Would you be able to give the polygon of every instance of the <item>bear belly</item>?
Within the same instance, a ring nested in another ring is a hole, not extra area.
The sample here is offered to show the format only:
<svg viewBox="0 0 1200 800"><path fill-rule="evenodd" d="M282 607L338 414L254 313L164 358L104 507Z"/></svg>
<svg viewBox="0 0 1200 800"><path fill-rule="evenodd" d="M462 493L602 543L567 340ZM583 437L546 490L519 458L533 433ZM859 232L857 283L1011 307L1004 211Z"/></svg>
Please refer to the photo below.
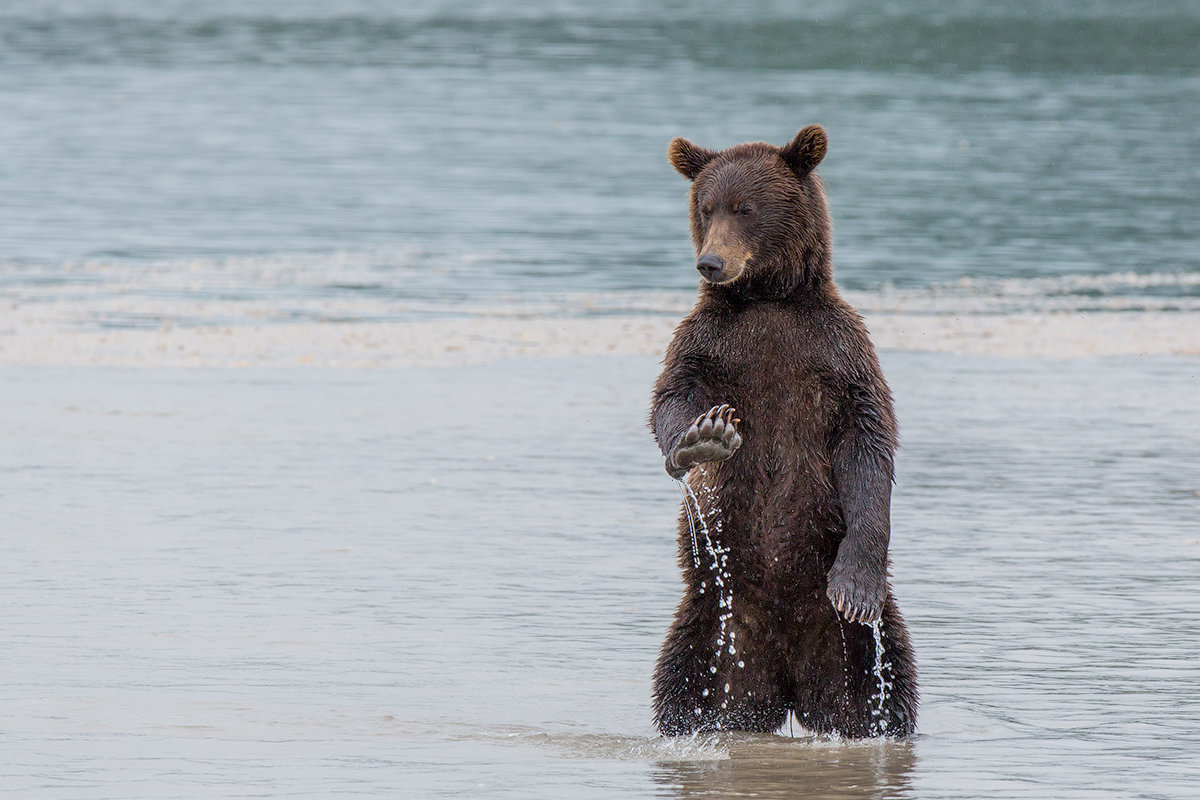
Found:
<svg viewBox="0 0 1200 800"><path fill-rule="evenodd" d="M761 447L761 441L750 445L749 441L735 457L719 464L707 464L693 471L691 486L716 541L729 552L730 566L758 582L767 583L789 593L825 588L827 576L845 532L845 523L832 479L828 458L789 442ZM781 451L793 454L787 459L777 457Z"/></svg>

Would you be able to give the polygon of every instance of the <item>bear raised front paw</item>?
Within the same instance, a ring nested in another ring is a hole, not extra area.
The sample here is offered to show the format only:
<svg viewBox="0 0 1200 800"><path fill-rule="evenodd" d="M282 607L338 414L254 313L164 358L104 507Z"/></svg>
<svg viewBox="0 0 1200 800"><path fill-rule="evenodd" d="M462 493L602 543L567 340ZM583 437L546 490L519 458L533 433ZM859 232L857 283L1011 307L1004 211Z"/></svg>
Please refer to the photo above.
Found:
<svg viewBox="0 0 1200 800"><path fill-rule="evenodd" d="M666 459L666 471L674 478L679 479L695 466L701 463L725 460L732 456L742 444L742 438L736 427L741 420L734 418L735 410L727 404L722 404L697 417L675 445Z"/></svg>

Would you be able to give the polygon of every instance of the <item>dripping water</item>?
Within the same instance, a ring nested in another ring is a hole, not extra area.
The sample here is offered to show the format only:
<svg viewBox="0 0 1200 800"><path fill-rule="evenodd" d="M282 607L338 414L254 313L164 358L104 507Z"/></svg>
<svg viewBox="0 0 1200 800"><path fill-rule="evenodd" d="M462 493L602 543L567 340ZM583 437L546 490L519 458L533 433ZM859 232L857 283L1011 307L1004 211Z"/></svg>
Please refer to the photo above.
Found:
<svg viewBox="0 0 1200 800"><path fill-rule="evenodd" d="M850 694L848 674L848 664L849 662L848 653L841 613L837 611L835 606L835 617L838 623L841 640L843 655L843 661L842 665L844 688L847 705L850 705Z"/></svg>
<svg viewBox="0 0 1200 800"><path fill-rule="evenodd" d="M700 565L695 523L689 501L689 496L695 501L695 497L689 485L681 478L677 480L681 488L681 493L688 523L691 540L691 550L693 557L694 567L699 568ZM699 513L699 505L696 501L697 513Z"/></svg>
<svg viewBox="0 0 1200 800"><path fill-rule="evenodd" d="M885 649L883 641L882 620L877 620L867 625L872 629L875 653L873 672L877 682L877 690L870 699L872 719L872 732L876 735L887 735L888 719L885 715L884 710L891 689L893 685L892 681L885 677L884 672L891 673L891 663L885 661Z"/></svg>
<svg viewBox="0 0 1200 800"><path fill-rule="evenodd" d="M693 563L698 569L700 565L698 541L691 506L695 505L695 516L704 539L704 550L711 562L708 567L718 591L718 613L719 627L714 658L709 670L713 676L718 672L717 664L726 651L730 656L738 655L735 643L736 633L729 625L733 615L732 604L732 581L728 571L728 555L731 549L713 543L708 522L708 517L713 517L713 531L720 533L722 526L714 500L711 487L704 486L709 512L705 513L696 494L685 480L679 479L684 497L684 503L687 514L692 542ZM723 709L728 707L728 698L731 692L731 684L727 682L723 686L725 698L720 705ZM744 660L738 660L737 666L744 669ZM705 583L701 582L699 591L704 592Z"/></svg>

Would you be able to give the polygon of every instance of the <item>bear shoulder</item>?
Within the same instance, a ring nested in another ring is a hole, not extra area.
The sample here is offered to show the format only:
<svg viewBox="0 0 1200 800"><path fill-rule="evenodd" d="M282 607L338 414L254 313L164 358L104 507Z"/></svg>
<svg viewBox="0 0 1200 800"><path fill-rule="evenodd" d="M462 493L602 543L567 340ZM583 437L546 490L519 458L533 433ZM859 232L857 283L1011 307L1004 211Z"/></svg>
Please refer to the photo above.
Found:
<svg viewBox="0 0 1200 800"><path fill-rule="evenodd" d="M883 377L879 367L877 355L865 321L859 312L839 297L821 305L815 330L821 331L823 341L822 351L826 354L830 370L842 376L851 383L883 381Z"/></svg>

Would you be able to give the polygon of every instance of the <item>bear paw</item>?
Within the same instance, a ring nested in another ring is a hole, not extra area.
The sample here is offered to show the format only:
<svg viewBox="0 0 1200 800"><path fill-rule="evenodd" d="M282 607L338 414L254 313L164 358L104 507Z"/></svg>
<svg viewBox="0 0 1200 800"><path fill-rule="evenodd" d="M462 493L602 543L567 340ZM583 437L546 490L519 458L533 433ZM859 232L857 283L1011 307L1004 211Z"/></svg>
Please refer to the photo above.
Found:
<svg viewBox="0 0 1200 800"><path fill-rule="evenodd" d="M881 576L872 575L866 570L848 568L839 561L836 561L829 574L827 595L835 607L848 621L869 624L873 623L881 617L887 590L886 579Z"/></svg>
<svg viewBox="0 0 1200 800"><path fill-rule="evenodd" d="M684 433L672 449L666 460L666 470L674 479L679 479L695 466L701 463L719 461L730 458L742 444L742 438L736 427L741 420L734 418L735 410L727 404L722 404L699 416Z"/></svg>

